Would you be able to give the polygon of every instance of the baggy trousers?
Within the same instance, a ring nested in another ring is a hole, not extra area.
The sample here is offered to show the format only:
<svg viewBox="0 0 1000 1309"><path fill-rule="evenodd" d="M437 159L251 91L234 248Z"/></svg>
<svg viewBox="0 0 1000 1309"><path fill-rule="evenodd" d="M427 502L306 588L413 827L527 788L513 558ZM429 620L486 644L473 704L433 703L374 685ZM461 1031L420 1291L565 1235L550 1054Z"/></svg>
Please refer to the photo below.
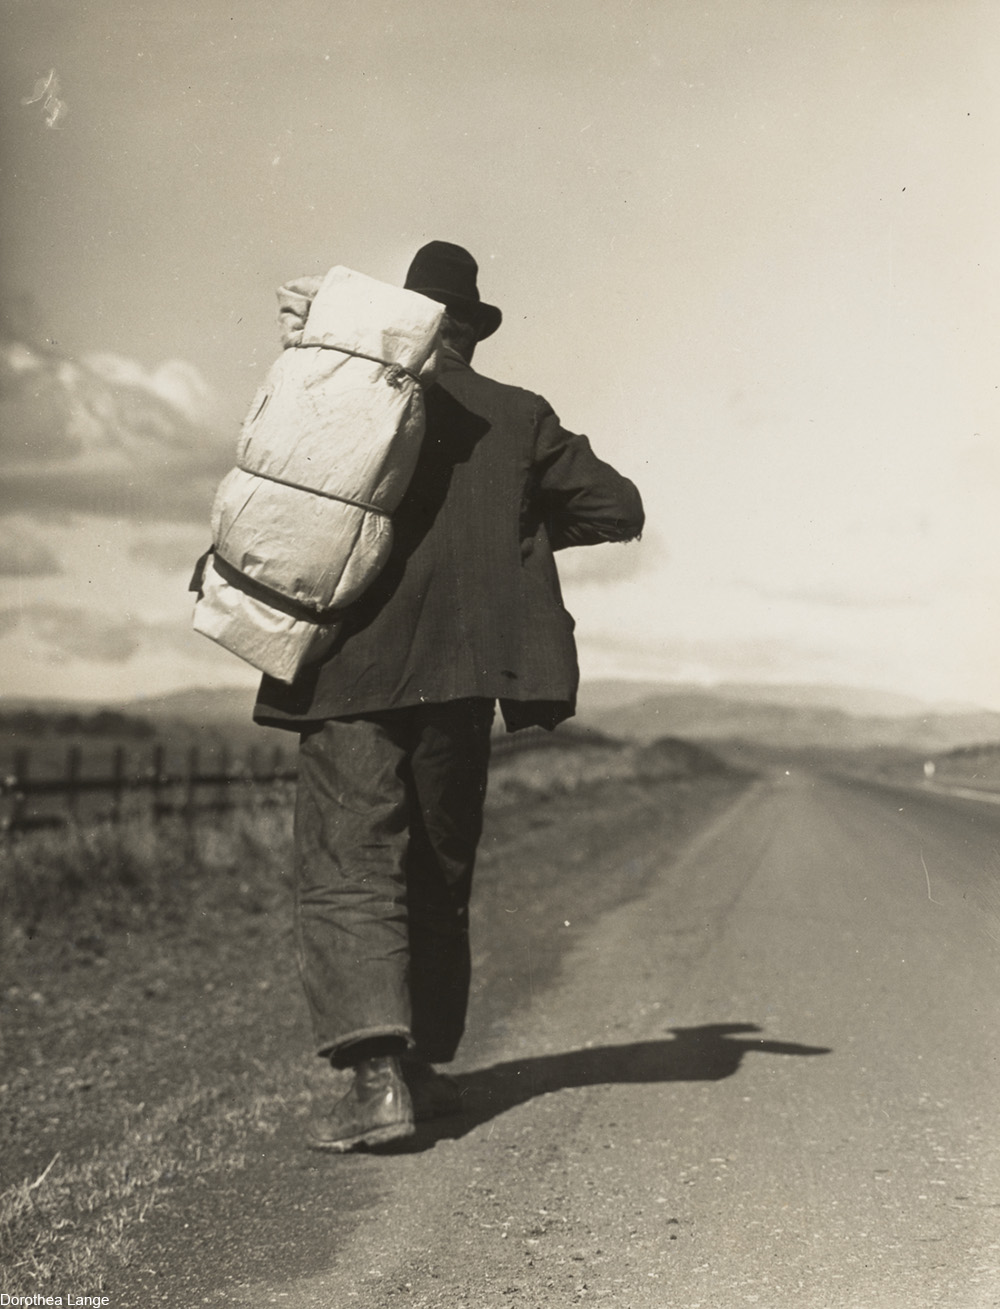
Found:
<svg viewBox="0 0 1000 1309"><path fill-rule="evenodd" d="M452 1060L463 1032L470 984L469 903L476 850L481 835L494 701L477 698L432 705L421 705L314 724L301 735L295 823L297 961L311 1016L317 1053L335 1059L354 1044L385 1038L399 1038L419 1057L435 1063Z"/></svg>

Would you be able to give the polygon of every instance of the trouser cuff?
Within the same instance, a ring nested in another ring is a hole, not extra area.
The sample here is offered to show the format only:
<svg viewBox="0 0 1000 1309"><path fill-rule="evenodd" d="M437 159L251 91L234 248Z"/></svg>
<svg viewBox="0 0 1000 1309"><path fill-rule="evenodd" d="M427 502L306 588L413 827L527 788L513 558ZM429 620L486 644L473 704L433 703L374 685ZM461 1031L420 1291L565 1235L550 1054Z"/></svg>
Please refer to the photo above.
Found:
<svg viewBox="0 0 1000 1309"><path fill-rule="evenodd" d="M352 1066L362 1059L387 1055L400 1055L413 1045L409 1030L401 1027L363 1029L350 1033L334 1042L321 1044L317 1050L319 1056L328 1059L334 1067L341 1068Z"/></svg>

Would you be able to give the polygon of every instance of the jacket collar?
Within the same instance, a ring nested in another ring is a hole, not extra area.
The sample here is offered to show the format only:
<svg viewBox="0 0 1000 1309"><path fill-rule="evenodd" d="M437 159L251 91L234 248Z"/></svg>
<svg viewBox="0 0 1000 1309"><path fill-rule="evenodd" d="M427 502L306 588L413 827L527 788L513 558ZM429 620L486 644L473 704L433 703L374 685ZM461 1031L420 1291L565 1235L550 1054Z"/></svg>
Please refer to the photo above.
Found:
<svg viewBox="0 0 1000 1309"><path fill-rule="evenodd" d="M472 365L465 360L461 354L450 346L443 345L441 357L442 358L441 371L443 372L454 371L459 369L472 370Z"/></svg>

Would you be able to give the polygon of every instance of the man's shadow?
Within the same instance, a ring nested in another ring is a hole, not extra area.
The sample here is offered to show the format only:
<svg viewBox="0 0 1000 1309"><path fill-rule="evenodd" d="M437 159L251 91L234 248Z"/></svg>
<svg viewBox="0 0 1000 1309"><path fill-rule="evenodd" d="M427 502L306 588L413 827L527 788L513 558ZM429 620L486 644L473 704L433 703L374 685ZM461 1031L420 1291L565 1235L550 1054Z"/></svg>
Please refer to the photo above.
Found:
<svg viewBox="0 0 1000 1309"><path fill-rule="evenodd" d="M463 1102L461 1115L419 1124L416 1136L387 1148L395 1152L420 1152L445 1139L458 1139L489 1120L536 1097L561 1089L608 1084L722 1080L737 1072L747 1052L802 1056L828 1054L829 1049L750 1036L763 1030L752 1023L728 1023L669 1029L674 1039L580 1049L557 1054L518 1059L455 1076Z"/></svg>

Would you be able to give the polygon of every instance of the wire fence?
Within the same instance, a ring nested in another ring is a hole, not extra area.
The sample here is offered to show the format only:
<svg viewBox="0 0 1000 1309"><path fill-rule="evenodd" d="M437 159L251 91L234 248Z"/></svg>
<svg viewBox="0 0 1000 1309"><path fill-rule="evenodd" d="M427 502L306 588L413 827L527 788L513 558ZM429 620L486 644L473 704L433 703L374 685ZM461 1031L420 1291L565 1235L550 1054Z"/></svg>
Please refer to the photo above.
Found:
<svg viewBox="0 0 1000 1309"><path fill-rule="evenodd" d="M145 815L156 821L167 817L183 819L189 826L204 817L254 806L270 806L290 803L297 774L297 751L291 747L252 748L240 754L221 744L203 751L197 744L184 749L159 743L143 748L118 744L102 752L73 743L54 762L52 748L35 752L29 746L15 751L12 764L0 777L0 837L76 823L122 823ZM602 744L601 736L562 729L556 734L533 728L511 735L496 733L490 746L494 761L536 750L560 749L573 744Z"/></svg>
<svg viewBox="0 0 1000 1309"><path fill-rule="evenodd" d="M190 746L179 758L163 744L156 744L142 754L118 744L114 747L103 771L92 770L80 744L68 746L61 771L36 776L31 749L23 748L15 753L11 770L0 779L0 832L7 835L83 822L124 822L143 814L156 821L169 816L182 818L190 824L210 813L220 813L252 805L287 804L290 785L296 778L295 759L278 745L268 752L250 750L244 758L237 758L224 748L216 749L207 761L198 746Z"/></svg>

